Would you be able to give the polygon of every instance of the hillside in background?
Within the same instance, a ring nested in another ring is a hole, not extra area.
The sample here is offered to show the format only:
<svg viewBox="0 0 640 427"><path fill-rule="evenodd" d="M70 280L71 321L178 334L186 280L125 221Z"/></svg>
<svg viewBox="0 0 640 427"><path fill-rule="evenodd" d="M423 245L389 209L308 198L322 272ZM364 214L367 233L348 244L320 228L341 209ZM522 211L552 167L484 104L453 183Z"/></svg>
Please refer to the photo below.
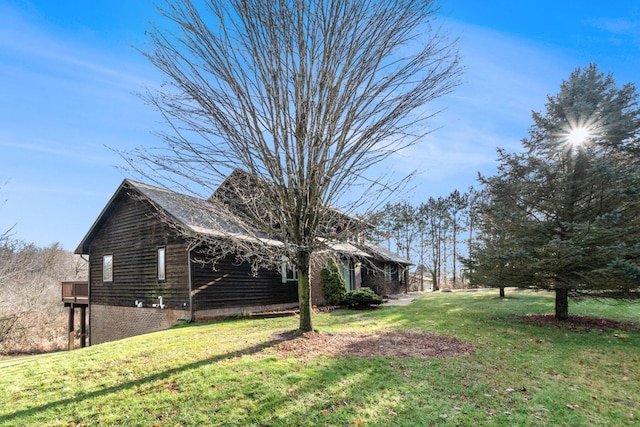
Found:
<svg viewBox="0 0 640 427"><path fill-rule="evenodd" d="M6 235L0 238L0 357L4 355L36 353L58 350L65 347L67 322L66 313L61 298L61 280L86 280L87 272L87 262L56 244L44 248L12 239Z"/></svg>

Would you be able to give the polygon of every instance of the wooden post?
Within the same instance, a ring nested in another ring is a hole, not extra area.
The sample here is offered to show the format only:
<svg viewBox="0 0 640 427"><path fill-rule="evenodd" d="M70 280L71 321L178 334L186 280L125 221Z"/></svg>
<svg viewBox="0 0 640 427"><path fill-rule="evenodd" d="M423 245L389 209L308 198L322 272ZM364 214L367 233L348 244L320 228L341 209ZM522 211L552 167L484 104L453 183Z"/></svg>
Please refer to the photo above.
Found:
<svg viewBox="0 0 640 427"><path fill-rule="evenodd" d="M83 305L80 307L81 327L81 336L80 334L81 340L80 344L81 348L87 347L86 346L86 307L87 306Z"/></svg>
<svg viewBox="0 0 640 427"><path fill-rule="evenodd" d="M73 304L70 304L69 308L68 327L68 350L71 351L74 349L74 341L75 337L74 326L74 317L75 309Z"/></svg>

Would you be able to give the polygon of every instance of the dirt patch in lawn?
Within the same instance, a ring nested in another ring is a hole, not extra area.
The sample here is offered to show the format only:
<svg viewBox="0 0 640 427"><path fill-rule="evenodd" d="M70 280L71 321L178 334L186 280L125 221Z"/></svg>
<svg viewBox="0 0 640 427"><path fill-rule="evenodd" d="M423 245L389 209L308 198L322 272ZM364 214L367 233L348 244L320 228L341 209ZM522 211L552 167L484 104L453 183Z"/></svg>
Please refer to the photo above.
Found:
<svg viewBox="0 0 640 427"><path fill-rule="evenodd" d="M276 354L285 357L289 356L313 358L322 355L328 355L334 357L372 357L376 356L406 358L447 358L474 353L474 347L455 338L439 335L416 331L396 331L386 330L381 332L332 334L321 332L311 332L300 334L294 331L286 332L276 335L284 341L275 345L272 349Z"/></svg>
<svg viewBox="0 0 640 427"><path fill-rule="evenodd" d="M608 319L583 316L570 316L567 320L563 321L556 319L554 315L550 314L541 314L537 315L528 315L524 317L524 322L541 326L550 326L565 327L572 330L610 330L621 329L625 330L632 329L636 329L638 326L633 323Z"/></svg>

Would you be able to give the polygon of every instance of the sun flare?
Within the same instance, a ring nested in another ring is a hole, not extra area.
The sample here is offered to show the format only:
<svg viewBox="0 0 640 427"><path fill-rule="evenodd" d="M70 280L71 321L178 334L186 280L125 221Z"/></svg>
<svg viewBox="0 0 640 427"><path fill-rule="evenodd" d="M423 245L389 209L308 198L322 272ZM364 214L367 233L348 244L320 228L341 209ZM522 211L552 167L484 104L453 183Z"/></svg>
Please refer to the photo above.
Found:
<svg viewBox="0 0 640 427"><path fill-rule="evenodd" d="M571 129L567 137L568 142L573 146L579 146L584 143L586 139L590 137L590 132L588 128L582 127L577 127L575 128Z"/></svg>

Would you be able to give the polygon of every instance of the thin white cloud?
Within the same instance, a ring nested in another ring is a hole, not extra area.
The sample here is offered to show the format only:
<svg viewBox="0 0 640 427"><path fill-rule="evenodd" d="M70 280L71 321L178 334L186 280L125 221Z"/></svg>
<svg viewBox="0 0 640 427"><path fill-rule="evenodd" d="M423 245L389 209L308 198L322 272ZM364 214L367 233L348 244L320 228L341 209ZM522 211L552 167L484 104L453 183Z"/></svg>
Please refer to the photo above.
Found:
<svg viewBox="0 0 640 427"><path fill-rule="evenodd" d="M587 19L586 24L598 29L617 35L629 35L636 36L640 35L640 23L637 19L633 19L628 17L618 18L602 17L588 20Z"/></svg>
<svg viewBox="0 0 640 427"><path fill-rule="evenodd" d="M0 65L20 67L21 71L56 79L60 82L67 81L71 84L80 84L84 82L100 88L106 93L115 89L124 92L138 91L147 86L152 87L159 84L153 69L141 55L135 52L132 48L119 46L116 50L118 54L101 53L97 48L76 39L70 39L34 24L20 11L14 9L7 5L0 5ZM132 54L122 59L121 51L131 49Z"/></svg>
<svg viewBox="0 0 640 427"><path fill-rule="evenodd" d="M149 135L158 118L134 93L146 86L155 86L155 74L144 58L131 50L130 56L126 51L129 47L117 46L107 50L94 44L95 40L70 35L44 22L34 13L16 9L6 4L0 4L0 79L4 82L0 87L0 172L10 182L3 190L7 203L2 206L0 228L18 223L15 237L39 243L60 240L68 249L73 247L123 177L113 166L122 163L120 158L104 146L121 148L140 145L153 136ZM72 229L87 222L79 232Z"/></svg>
<svg viewBox="0 0 640 427"><path fill-rule="evenodd" d="M462 191L472 185L477 186L477 173L490 174L495 172L498 146L514 151L520 149L520 140L528 135L529 128L532 123L531 112L543 110L547 95L556 93L562 81L576 67L562 51L492 30L450 21L454 33L460 33L460 50L466 71L462 85L454 90L452 94L437 101L432 108L446 108L443 112L435 117L430 123L434 131L420 143L397 155L391 163L394 170L407 173L416 170L421 172L415 180L416 197L435 196L458 189Z"/></svg>
<svg viewBox="0 0 640 427"><path fill-rule="evenodd" d="M51 155L49 162L53 163L53 158L58 158L74 162L79 162L97 164L104 166L111 166L118 158L104 147L88 146L82 146L63 144L50 140L45 140L31 139L28 141L5 136L0 133L0 146L6 154L7 150L23 151L28 152Z"/></svg>

